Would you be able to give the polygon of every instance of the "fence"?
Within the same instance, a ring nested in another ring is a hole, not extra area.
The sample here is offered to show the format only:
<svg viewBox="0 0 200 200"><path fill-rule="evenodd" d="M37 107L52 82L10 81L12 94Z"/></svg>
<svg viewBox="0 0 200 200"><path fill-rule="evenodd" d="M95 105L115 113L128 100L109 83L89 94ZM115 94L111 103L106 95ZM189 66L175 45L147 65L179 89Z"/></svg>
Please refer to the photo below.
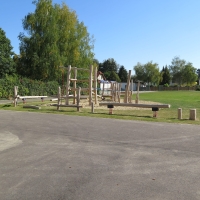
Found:
<svg viewBox="0 0 200 200"><path fill-rule="evenodd" d="M193 91L200 90L200 86L199 85L190 87L191 86L180 87L182 86L175 86L165 87L162 85L160 85L156 87L152 86L140 87L140 91Z"/></svg>

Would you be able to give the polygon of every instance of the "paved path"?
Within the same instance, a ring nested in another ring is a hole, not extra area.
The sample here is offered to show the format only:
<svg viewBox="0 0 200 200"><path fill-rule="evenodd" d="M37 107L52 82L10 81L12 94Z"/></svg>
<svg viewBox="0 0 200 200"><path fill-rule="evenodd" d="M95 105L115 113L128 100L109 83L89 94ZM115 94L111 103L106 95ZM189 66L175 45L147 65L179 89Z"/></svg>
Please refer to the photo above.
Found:
<svg viewBox="0 0 200 200"><path fill-rule="evenodd" d="M200 126L157 123L151 123L135 121L129 121L83 117L51 114L43 114L23 112L4 111L0 110L0 199L5 200L100 200L195 200L200 199Z"/></svg>

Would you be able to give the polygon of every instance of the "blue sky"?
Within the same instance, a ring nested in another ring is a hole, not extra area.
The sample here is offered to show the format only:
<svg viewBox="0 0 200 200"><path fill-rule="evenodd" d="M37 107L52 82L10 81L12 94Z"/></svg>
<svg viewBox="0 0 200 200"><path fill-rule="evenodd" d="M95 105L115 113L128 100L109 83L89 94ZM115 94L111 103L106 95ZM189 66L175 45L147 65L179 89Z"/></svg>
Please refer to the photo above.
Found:
<svg viewBox="0 0 200 200"><path fill-rule="evenodd" d="M83 21L89 32L95 38L94 48L95 58L102 62L109 58L113 58L118 64L123 65L128 70L133 70L133 67L139 62L143 64L152 61L159 64L160 69L166 65L170 65L172 60L175 56L179 56L180 58L193 63L194 67L200 68L200 62L199 58L200 48L200 0L83 0L53 0L53 3L61 4L63 2L67 4L72 10L76 11L79 21ZM6 36L10 39L14 52L19 54L19 43L18 36L20 32L23 32L22 19L30 12L34 12L35 8L31 0L1 0L0 13L0 27L6 32Z"/></svg>

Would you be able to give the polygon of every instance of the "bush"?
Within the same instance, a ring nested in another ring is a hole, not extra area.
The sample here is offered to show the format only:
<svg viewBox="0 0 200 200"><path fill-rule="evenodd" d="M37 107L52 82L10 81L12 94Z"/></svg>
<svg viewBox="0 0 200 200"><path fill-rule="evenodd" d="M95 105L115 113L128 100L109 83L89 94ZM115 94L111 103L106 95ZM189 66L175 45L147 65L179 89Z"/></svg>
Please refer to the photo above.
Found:
<svg viewBox="0 0 200 200"><path fill-rule="evenodd" d="M165 82L164 87L169 87L169 85L170 84L166 83Z"/></svg>
<svg viewBox="0 0 200 200"><path fill-rule="evenodd" d="M199 85L197 86L196 87L196 91L200 91L200 85Z"/></svg>
<svg viewBox="0 0 200 200"><path fill-rule="evenodd" d="M21 78L17 76L7 76L7 75L2 79L0 79L0 98L3 98L10 99L13 97L14 93L14 86L18 86L18 94L21 96L27 95L28 96L40 96L44 95L45 96L56 95L57 93L59 84L55 81L43 82L37 80L33 80L26 78Z"/></svg>

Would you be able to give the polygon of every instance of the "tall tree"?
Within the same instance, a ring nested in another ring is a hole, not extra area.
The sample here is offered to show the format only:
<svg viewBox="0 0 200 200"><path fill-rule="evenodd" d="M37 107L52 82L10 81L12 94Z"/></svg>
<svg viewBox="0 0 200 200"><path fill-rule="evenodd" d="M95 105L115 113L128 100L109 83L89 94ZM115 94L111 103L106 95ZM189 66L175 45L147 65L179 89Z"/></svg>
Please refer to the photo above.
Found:
<svg viewBox="0 0 200 200"><path fill-rule="evenodd" d="M30 77L35 79L46 80L56 80L61 73L59 66L66 66L70 65L80 67L88 67L92 62L94 55L92 51L93 47L93 40L90 36L83 22L78 22L77 16L75 12L70 10L67 5L63 3L62 5L56 4L52 5L52 0L35 0L33 3L35 4L36 8L34 13L29 13L23 20L23 28L28 34L20 33L19 38L21 42L20 45L20 64L17 69L23 69L25 74Z"/></svg>
<svg viewBox="0 0 200 200"><path fill-rule="evenodd" d="M197 79L196 68L194 68L192 63L188 62L184 61L186 60L180 59L179 57L175 57L172 59L172 63L170 67L169 68L172 78L172 80L180 85L185 84L190 85L195 82L196 82Z"/></svg>
<svg viewBox="0 0 200 200"><path fill-rule="evenodd" d="M200 69L197 69L196 74L197 72L198 77L198 81L199 83L198 84L200 85Z"/></svg>
<svg viewBox="0 0 200 200"><path fill-rule="evenodd" d="M106 80L112 81L121 82L121 81L118 75L115 71L108 71L104 73L104 75L106 78Z"/></svg>
<svg viewBox="0 0 200 200"><path fill-rule="evenodd" d="M0 78L7 74L10 75L14 73L15 71L14 64L15 66L15 64L12 57L13 57L14 54L12 50L14 48L11 45L10 41L6 36L6 34L2 28L0 28Z"/></svg>
<svg viewBox="0 0 200 200"><path fill-rule="evenodd" d="M166 64L165 68L164 66L161 72L161 77L162 79L160 83L162 85L166 84L170 84L171 77L170 74L169 70Z"/></svg>
<svg viewBox="0 0 200 200"><path fill-rule="evenodd" d="M121 82L127 82L128 74L127 70L123 67L125 66L121 66L119 69L118 75L121 80Z"/></svg>
<svg viewBox="0 0 200 200"><path fill-rule="evenodd" d="M110 58L104 61L104 62L99 64L99 71L103 72L104 73L110 71L114 71L117 75L118 71L118 67L119 68L117 63L116 62L113 58Z"/></svg>
<svg viewBox="0 0 200 200"><path fill-rule="evenodd" d="M185 83L189 86L193 84L193 83L197 81L198 75L196 73L196 68L193 67L192 63L187 63L184 67L183 71L182 72L182 78L183 76L182 80L184 84Z"/></svg>
<svg viewBox="0 0 200 200"><path fill-rule="evenodd" d="M153 63L152 61L150 62L149 62L143 65L141 63L137 63L136 67L135 65L134 68L137 79L146 83L148 83L148 85L151 83L158 85L160 81L160 77L159 68L157 63Z"/></svg>
<svg viewBox="0 0 200 200"><path fill-rule="evenodd" d="M182 84L183 72L184 66L186 65L186 61L182 59L181 59L178 57L174 57L172 60L170 67L169 65L169 70L172 77L173 82L175 82L179 84L180 85Z"/></svg>

